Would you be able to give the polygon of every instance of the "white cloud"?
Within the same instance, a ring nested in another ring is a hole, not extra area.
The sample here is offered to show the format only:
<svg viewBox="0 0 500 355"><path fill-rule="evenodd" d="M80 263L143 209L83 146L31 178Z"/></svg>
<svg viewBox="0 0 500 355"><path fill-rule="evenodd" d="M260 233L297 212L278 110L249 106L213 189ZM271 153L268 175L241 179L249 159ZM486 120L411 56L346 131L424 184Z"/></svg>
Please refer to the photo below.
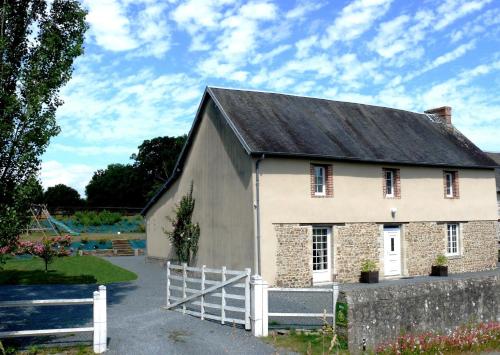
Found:
<svg viewBox="0 0 500 355"><path fill-rule="evenodd" d="M434 28L437 30L441 30L457 20L473 12L477 11L481 9L487 4L493 0L447 0L442 4L438 7L437 12L439 15L437 23L434 24Z"/></svg>
<svg viewBox="0 0 500 355"><path fill-rule="evenodd" d="M319 1L302 1L295 7L290 10L285 14L285 18L291 20L298 20L303 21L305 16L311 12L317 11L325 5L325 4Z"/></svg>
<svg viewBox="0 0 500 355"><path fill-rule="evenodd" d="M321 42L322 48L328 48L338 41L351 41L357 38L369 29L376 20L384 15L388 10L392 0L355 0L342 9L341 13L335 20L333 24L326 29L326 35L322 38Z"/></svg>
<svg viewBox="0 0 500 355"><path fill-rule="evenodd" d="M88 156L111 155L131 155L134 150L130 146L108 145L86 146L76 146L57 143L50 144L50 150L58 152L65 152L75 154L81 156Z"/></svg>
<svg viewBox="0 0 500 355"><path fill-rule="evenodd" d="M63 164L54 160L42 162L42 165L40 175L42 186L46 189L49 187L59 184L64 184L74 188L83 196L85 196L85 186L87 185L97 168L95 167L84 164Z"/></svg>
<svg viewBox="0 0 500 355"><path fill-rule="evenodd" d="M170 32L164 16L168 6L161 2L156 3L148 0L138 1L131 4L126 1L114 0L83 0L84 5L88 8L89 12L87 18L90 25L89 34L99 46L107 50L117 52L141 49L135 53L140 56L154 56L160 58L170 49Z"/></svg>

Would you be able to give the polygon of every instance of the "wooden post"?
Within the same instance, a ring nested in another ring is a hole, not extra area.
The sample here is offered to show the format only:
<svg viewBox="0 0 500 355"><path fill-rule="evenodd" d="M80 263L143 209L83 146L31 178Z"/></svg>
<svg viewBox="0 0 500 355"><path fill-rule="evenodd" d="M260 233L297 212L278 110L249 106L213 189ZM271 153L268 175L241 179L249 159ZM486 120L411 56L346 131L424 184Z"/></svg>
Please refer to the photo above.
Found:
<svg viewBox="0 0 500 355"><path fill-rule="evenodd" d="M205 289L205 270L206 266L204 265L202 265L201 270L201 291L204 291ZM204 305L204 295L201 295L200 304L200 308L201 320L204 320L204 312L205 314Z"/></svg>
<svg viewBox="0 0 500 355"><path fill-rule="evenodd" d="M250 291L250 283L251 269L246 267L245 271L246 275L245 282L245 327L246 331L251 329L250 316L250 296L251 298Z"/></svg>
<svg viewBox="0 0 500 355"><path fill-rule="evenodd" d="M106 297L107 299L106 291L106 287L102 285L99 287L99 291L95 291L93 295L94 302L93 303L93 319L94 323L93 332L94 330L93 339L93 349L95 353L102 353L106 351L107 343L107 322Z"/></svg>
<svg viewBox="0 0 500 355"><path fill-rule="evenodd" d="M226 303L225 296L225 287L222 287L221 290L221 324L225 324L225 307ZM224 266L222 267L221 278L222 282L225 282L226 280L226 266Z"/></svg>
<svg viewBox="0 0 500 355"><path fill-rule="evenodd" d="M166 280L166 307L168 308L170 304L170 261L167 261Z"/></svg>
<svg viewBox="0 0 500 355"><path fill-rule="evenodd" d="M268 284L264 281L260 275L253 275L251 278L251 285L252 289L251 296L251 310L252 332L254 336L262 337L268 335Z"/></svg>
<svg viewBox="0 0 500 355"><path fill-rule="evenodd" d="M182 290L182 297L185 298L186 298L186 284L187 272L186 267L187 269L187 264L185 263L182 264L183 271L183 275ZM185 315L186 312L186 307L185 302L182 307L182 310Z"/></svg>

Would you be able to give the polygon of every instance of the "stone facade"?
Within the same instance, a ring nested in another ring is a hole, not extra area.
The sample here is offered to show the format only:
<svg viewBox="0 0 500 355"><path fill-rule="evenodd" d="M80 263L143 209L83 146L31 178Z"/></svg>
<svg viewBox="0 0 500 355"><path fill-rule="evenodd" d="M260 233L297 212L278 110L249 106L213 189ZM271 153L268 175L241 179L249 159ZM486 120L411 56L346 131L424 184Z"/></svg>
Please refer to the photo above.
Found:
<svg viewBox="0 0 500 355"><path fill-rule="evenodd" d="M333 239L335 254L334 264L338 282L358 282L360 274L362 261L369 259L376 262L380 267L381 239L381 232L380 225L373 223L353 223L334 227Z"/></svg>
<svg viewBox="0 0 500 355"><path fill-rule="evenodd" d="M449 272L453 273L485 270L495 268L497 260L497 243L495 239L496 227L496 221L475 221L462 224L462 244L461 248L462 252L460 257L454 258L449 260Z"/></svg>
<svg viewBox="0 0 500 355"><path fill-rule="evenodd" d="M349 224L333 226L332 241L332 267L338 281L343 282L358 282L363 260L372 260L376 262L382 278L384 268L383 231L383 224L371 223L349 223ZM275 224L275 229L277 240L277 252L276 256L277 270L276 285L282 287L309 287L312 283L312 226L307 226L296 224ZM446 223L428 222L413 222L402 225L401 231L402 255L402 275L413 276L428 275L437 256L446 253ZM448 257L449 273L470 272L492 269L496 266L497 256L497 242L495 238L497 225L497 221L475 221L460 223L459 243L460 255Z"/></svg>
<svg viewBox="0 0 500 355"><path fill-rule="evenodd" d="M431 269L431 265L439 254L444 254L446 246L444 224L438 224L434 222L418 222L405 224L403 228L404 244L404 256L407 260L406 264L407 274L411 276L420 275L428 275Z"/></svg>
<svg viewBox="0 0 500 355"><path fill-rule="evenodd" d="M275 224L275 228L277 240L277 253L276 257L277 269L277 274L276 285L280 287L306 287L311 286L312 282L312 226L301 226L297 224Z"/></svg>
<svg viewBox="0 0 500 355"><path fill-rule="evenodd" d="M496 243L494 238L495 232L495 221L474 221L473 222L461 223L460 237L459 241L460 255L449 257L449 272L453 273L478 271L490 269L495 267L497 258ZM446 223L424 222L404 224L405 252L407 272L408 276L426 275L430 273L431 266L437 256L446 252Z"/></svg>

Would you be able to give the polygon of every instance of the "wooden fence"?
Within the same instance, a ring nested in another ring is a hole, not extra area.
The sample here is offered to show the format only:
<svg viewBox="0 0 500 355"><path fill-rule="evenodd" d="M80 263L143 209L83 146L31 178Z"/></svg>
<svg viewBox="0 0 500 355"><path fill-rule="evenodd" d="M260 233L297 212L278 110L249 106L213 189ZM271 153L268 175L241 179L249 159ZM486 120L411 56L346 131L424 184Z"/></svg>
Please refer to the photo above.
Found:
<svg viewBox="0 0 500 355"><path fill-rule="evenodd" d="M101 285L98 291L93 292L93 298L71 299L26 300L14 301L6 301L0 302L0 307L22 307L55 306L67 306L74 305L93 304L93 327L68 328L45 329L35 330L9 331L0 332L0 339L5 338L21 337L44 336L92 332L93 332L93 349L95 353L102 353L106 351L107 341L107 330L106 287Z"/></svg>
<svg viewBox="0 0 500 355"><path fill-rule="evenodd" d="M250 329L250 268L243 271L228 270L225 266L219 269L208 268L204 265L200 268L188 267L187 264L177 265L167 262L166 308L205 319L217 320L223 324L227 323L244 325L246 330ZM235 316L238 314L242 315L242 317Z"/></svg>

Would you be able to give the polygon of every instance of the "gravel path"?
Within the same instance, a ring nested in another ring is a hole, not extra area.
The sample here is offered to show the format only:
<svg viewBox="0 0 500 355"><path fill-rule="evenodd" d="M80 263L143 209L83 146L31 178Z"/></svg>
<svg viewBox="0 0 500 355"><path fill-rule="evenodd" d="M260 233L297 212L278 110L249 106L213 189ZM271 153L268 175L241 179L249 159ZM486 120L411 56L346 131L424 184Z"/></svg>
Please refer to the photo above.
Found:
<svg viewBox="0 0 500 355"><path fill-rule="evenodd" d="M159 265L144 262L144 257L114 257L107 260L135 272L139 275L138 281L108 285L108 354L273 354L275 350L243 329L224 326L214 322L204 321L177 312L165 311L160 308L164 302L165 273ZM91 325L92 311L90 306L73 306L59 307L53 306L28 309L0 309L0 330L14 330L54 327L73 327ZM74 298L91 297L92 292L96 289L96 285L43 285L39 286L0 286L0 300L56 298ZM58 337L45 340L55 343L66 343L86 341L90 344L91 336L85 335L79 337Z"/></svg>

